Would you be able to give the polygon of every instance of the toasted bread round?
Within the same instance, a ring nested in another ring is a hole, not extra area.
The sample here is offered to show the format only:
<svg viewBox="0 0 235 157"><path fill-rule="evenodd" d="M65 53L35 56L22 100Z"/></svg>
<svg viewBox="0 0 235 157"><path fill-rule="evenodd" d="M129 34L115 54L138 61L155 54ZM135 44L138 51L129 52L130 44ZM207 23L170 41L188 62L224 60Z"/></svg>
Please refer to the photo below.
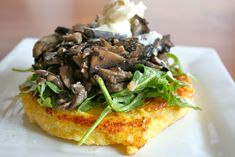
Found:
<svg viewBox="0 0 235 157"><path fill-rule="evenodd" d="M145 145L148 140L182 117L189 111L189 108L182 108L170 106L161 98L147 99L143 106L131 111L119 113L115 112L109 113L92 133L84 143L88 145L101 145L120 144L126 147L126 154L132 154ZM31 122L35 122L37 124L45 131L49 134L62 138L72 140L79 141L86 131L96 120L103 109L98 107L92 109L88 112L83 112L75 110L60 110L42 107L38 104L36 97L29 93L21 96L25 111ZM193 89L190 87L182 87L177 91L180 95L189 99L192 100ZM188 82L191 82L187 76L182 76L178 79Z"/></svg>

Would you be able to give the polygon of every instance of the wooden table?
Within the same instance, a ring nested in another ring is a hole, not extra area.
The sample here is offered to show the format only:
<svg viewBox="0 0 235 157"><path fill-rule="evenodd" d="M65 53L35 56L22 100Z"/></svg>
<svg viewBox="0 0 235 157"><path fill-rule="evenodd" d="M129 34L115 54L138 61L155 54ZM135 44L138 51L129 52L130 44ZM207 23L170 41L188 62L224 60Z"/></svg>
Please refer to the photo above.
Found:
<svg viewBox="0 0 235 157"><path fill-rule="evenodd" d="M235 80L235 0L155 0L143 0L148 8L145 16L150 23L151 28L163 34L169 33L172 35L172 39L176 45L206 46L215 48L219 53L222 60L232 76ZM77 23L88 23L94 20L97 14L101 11L103 6L108 0L101 0L97 1L91 0L1 0L0 7L0 60L23 38L28 37L40 37L48 34L52 32L56 26L61 25L69 27Z"/></svg>

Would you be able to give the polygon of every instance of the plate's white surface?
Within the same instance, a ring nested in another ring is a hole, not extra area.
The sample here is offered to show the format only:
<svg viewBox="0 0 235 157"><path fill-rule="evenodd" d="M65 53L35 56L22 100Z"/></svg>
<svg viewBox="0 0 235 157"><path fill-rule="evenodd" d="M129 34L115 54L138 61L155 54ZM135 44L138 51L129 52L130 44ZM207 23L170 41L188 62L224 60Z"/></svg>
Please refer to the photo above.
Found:
<svg viewBox="0 0 235 157"><path fill-rule="evenodd" d="M158 157L214 157L218 156L227 157L235 157L235 85L216 53L213 49L206 48L184 47L176 47L173 50L180 58L184 68L200 81L195 84L196 92L195 103L204 109L201 111L193 111L148 142L145 147L140 150L135 156ZM31 156L36 157L40 156L47 157L55 156L57 157L98 156L123 156L123 153L117 147L105 147L87 146L77 147L75 143L52 137L43 132L39 127L30 123L25 115L20 102L13 98L18 92L18 85L24 81L28 74L26 73L18 73L10 71L12 67L23 68L27 68L34 62L31 53L32 47L36 40L34 39L24 39L7 57L0 62L0 153L0 157L13 157L17 156L26 157Z"/></svg>

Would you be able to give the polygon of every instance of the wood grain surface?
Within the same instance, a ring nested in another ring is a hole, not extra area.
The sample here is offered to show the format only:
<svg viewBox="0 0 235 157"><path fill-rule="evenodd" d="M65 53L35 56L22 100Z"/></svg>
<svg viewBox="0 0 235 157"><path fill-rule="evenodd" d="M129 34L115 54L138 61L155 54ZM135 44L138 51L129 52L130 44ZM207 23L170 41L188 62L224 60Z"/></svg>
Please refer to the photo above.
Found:
<svg viewBox="0 0 235 157"><path fill-rule="evenodd" d="M173 42L177 45L199 46L203 46L215 48L218 52L220 57L234 79L235 79L235 0L155 0L144 0L145 4L148 8L145 15L146 19L149 21L151 29L156 30L163 34L171 34ZM65 26L69 27L77 23L88 23L94 20L97 14L101 11L103 6L108 0L0 0L0 59L4 58L9 52L22 38L29 37L40 37L52 33L56 26Z"/></svg>

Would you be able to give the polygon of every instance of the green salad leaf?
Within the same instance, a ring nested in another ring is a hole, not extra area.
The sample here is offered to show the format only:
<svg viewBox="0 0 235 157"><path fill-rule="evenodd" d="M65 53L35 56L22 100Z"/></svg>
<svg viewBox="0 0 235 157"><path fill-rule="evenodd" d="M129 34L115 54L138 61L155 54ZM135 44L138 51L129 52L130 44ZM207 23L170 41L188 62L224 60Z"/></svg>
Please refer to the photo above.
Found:
<svg viewBox="0 0 235 157"><path fill-rule="evenodd" d="M177 87L185 86L185 84L173 78L172 75L167 72L162 72L146 66L142 65L138 65L133 77L126 89L111 95L110 94L107 89L102 78L96 75L95 78L97 82L100 87L103 94L106 102L106 106L104 110L100 115L94 124L88 129L84 135L79 141L78 145L82 145L82 144L88 137L96 127L100 124L107 114L112 111L119 112L127 112L135 109L138 107L143 105L146 98L153 98L160 97L166 100L170 106L187 107L195 109L200 111L200 108L192 105L185 99L176 94ZM95 97L90 97L87 101L86 99L82 105L86 106L90 106L94 105L91 100Z"/></svg>
<svg viewBox="0 0 235 157"><path fill-rule="evenodd" d="M94 107L100 104L98 103L100 102L94 101L91 100L95 98L94 97L97 95L94 95L86 99L85 100L85 101L80 104L78 108L78 110L83 111L81 112L86 112L93 108Z"/></svg>
<svg viewBox="0 0 235 157"><path fill-rule="evenodd" d="M54 105L53 105L50 97L46 97L48 98L43 99L45 98L39 98L38 101L41 106L46 107L52 108Z"/></svg>
<svg viewBox="0 0 235 157"><path fill-rule="evenodd" d="M62 91L58 86L53 83L49 81L46 81L45 83L47 87L49 87L54 93L58 94Z"/></svg>
<svg viewBox="0 0 235 157"><path fill-rule="evenodd" d="M12 68L12 71L19 72L32 72L33 70L33 68L31 66L30 68L24 69Z"/></svg>
<svg viewBox="0 0 235 157"><path fill-rule="evenodd" d="M27 88L27 90L23 90L22 93L36 92L34 93L37 94L38 94L38 100L37 100L40 105L44 107L48 107L52 108L57 106L57 103L56 105L55 101L56 94L63 92L58 86L53 83L49 81L43 81L39 83L37 83L37 78L38 80L39 76L40 75L34 74L20 86L22 87L20 88Z"/></svg>
<svg viewBox="0 0 235 157"><path fill-rule="evenodd" d="M173 62L170 66L170 71L172 72L174 76L177 76L183 74L183 71L179 60L177 56L171 53L167 53L168 58L173 60Z"/></svg>
<svg viewBox="0 0 235 157"><path fill-rule="evenodd" d="M86 132L83 136L79 141L78 144L79 146L83 144L84 142L89 136L96 127L100 124L107 114L111 112L112 110L112 99L103 81L101 77L98 76L96 77L95 78L103 93L106 101L107 105L103 111L99 116L97 120L93 124Z"/></svg>

